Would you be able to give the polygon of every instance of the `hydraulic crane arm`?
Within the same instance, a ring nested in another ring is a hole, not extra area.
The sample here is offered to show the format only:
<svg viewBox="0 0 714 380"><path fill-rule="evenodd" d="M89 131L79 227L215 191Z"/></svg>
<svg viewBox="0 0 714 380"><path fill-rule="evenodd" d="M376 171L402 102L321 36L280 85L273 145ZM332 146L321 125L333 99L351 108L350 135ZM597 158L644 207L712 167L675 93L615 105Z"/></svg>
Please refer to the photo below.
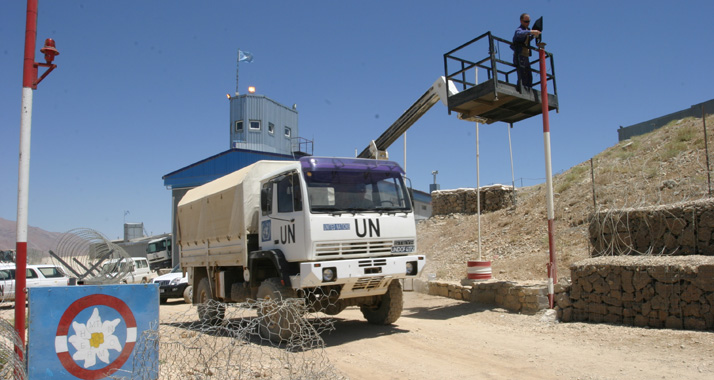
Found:
<svg viewBox="0 0 714 380"><path fill-rule="evenodd" d="M439 100L448 106L446 97L459 93L452 81L448 81L442 76L436 80L432 86L409 108L378 138L370 142L370 145L361 152L358 156L360 158L381 158L386 159L386 149L400 136L420 118Z"/></svg>

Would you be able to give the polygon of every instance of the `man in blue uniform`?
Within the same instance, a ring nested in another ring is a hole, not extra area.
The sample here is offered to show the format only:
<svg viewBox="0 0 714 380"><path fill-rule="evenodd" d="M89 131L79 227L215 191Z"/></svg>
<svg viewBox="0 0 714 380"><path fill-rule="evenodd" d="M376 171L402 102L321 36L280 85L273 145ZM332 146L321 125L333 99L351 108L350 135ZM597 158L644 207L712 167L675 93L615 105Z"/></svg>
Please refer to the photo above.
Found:
<svg viewBox="0 0 714 380"><path fill-rule="evenodd" d="M532 86L532 73L530 67L530 60L531 50L529 50L531 38L540 36L541 32L537 30L532 30L529 28L530 20L529 14L523 13L520 17L520 25L516 30L513 39L513 43L511 47L514 51L513 62L516 67L518 76L518 82L517 86L519 93L523 87L529 90Z"/></svg>

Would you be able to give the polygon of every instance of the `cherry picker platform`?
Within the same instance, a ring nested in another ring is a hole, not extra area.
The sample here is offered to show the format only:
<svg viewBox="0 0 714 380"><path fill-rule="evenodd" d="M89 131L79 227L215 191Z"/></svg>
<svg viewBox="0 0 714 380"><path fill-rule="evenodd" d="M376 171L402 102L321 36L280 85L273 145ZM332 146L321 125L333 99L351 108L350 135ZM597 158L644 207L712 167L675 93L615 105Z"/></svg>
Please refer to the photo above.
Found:
<svg viewBox="0 0 714 380"><path fill-rule="evenodd" d="M447 101L449 112L458 112L459 118L489 124L497 122L513 123L542 114L541 92L535 89L540 86L540 81L534 82L531 89L522 88L519 92L517 85L517 73L514 64L510 61L513 55L510 41L492 35L488 32L444 54L445 79L454 83L460 91L449 96ZM548 93L548 110L558 110L558 102L553 55L546 51L546 57L550 67L550 73L546 73L547 80L552 82L552 94ZM535 79L540 77L540 71L533 68L533 64L538 62L538 49L531 47L535 60L531 61L529 66ZM478 83L478 75L474 73L472 82L469 78L471 72L476 73L482 68L487 74L487 80ZM485 57L479 53L484 46L488 49ZM501 53L507 57L508 61L502 59Z"/></svg>
<svg viewBox="0 0 714 380"><path fill-rule="evenodd" d="M517 90L517 71L513 63L501 59L501 49L510 60L512 57L511 42L494 36L488 32L444 54L444 65L445 75L440 77L377 139L372 141L357 157L387 159L386 149L434 105L440 100L448 109L449 113L456 112L460 119L488 124L499 122L513 123L542 114L542 102L541 91L534 88L541 85L540 81L533 83L533 88ZM546 73L547 82L551 80L553 93L547 93L548 110L558 110L558 101L554 70L553 55L546 52L545 56L550 66L550 73ZM540 78L540 70L533 69L533 64L538 62L538 49L530 47L536 59L529 63L535 78ZM479 71L485 72L487 79L479 83ZM483 57L484 47L487 54Z"/></svg>

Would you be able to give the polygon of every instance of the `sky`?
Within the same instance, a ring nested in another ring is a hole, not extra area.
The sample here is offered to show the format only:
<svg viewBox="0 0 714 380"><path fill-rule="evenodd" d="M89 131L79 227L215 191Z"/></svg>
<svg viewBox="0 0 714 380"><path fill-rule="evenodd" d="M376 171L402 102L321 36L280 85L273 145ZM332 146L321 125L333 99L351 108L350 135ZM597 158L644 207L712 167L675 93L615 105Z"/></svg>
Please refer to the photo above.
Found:
<svg viewBox="0 0 714 380"><path fill-rule="evenodd" d="M300 136L314 141L314 155L352 157L378 137L444 73L443 54L486 32L510 41L522 12L545 19L543 40L554 59L560 112L550 111L553 173L560 173L617 143L617 129L686 108L713 98L711 24L714 1L507 1L254 1L119 1L41 0L39 4L36 61L43 61L39 50L46 38L53 38L60 53L55 62L58 66L33 93L28 225L59 233L76 228L92 228L112 239L123 237L123 222L142 223L148 235L170 232L171 192L163 186L162 176L230 148L228 94L235 94L237 49L253 53L253 63L240 63L239 92L245 93L250 84L260 93L284 105L298 104ZM405 167L415 189L428 191L435 170L442 190L477 186L476 123L460 120L439 102L407 131L406 156L402 137L388 149L390 158ZM0 1L0 218L16 221L20 123L26 1ZM519 188L545 182L545 167L542 117L534 117L515 124L511 132L515 183ZM479 125L479 184L512 183L507 123ZM501 59L510 60L510 49Z"/></svg>

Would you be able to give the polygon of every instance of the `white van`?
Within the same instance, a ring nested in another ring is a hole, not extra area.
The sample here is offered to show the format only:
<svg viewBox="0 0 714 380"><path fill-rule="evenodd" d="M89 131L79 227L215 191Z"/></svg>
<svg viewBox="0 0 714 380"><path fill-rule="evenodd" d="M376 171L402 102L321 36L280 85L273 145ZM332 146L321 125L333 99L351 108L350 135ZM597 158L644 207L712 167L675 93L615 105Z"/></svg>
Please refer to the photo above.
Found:
<svg viewBox="0 0 714 380"><path fill-rule="evenodd" d="M120 283L128 284L141 283L150 283L155 276L155 273L150 270L149 264L147 259L142 257L129 257L131 258L118 260L116 259L110 260L102 266L104 274L105 272L108 277L115 277L120 275L126 271L126 275L120 280Z"/></svg>
<svg viewBox="0 0 714 380"><path fill-rule="evenodd" d="M70 284L70 279L59 267L52 265L27 265L26 270L26 288L34 287L55 286L66 286ZM14 301L15 297L16 264L12 264L0 264L0 301Z"/></svg>

